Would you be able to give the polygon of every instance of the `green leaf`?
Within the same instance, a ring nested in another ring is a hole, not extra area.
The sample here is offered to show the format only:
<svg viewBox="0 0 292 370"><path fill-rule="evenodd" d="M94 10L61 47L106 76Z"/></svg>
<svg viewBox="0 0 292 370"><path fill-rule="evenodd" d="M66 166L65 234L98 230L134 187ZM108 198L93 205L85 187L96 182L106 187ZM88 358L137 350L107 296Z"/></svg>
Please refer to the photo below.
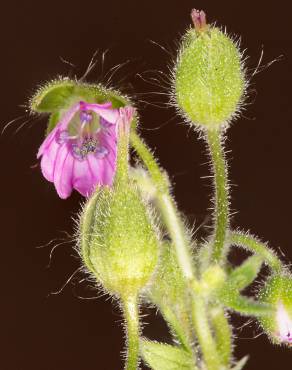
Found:
<svg viewBox="0 0 292 370"><path fill-rule="evenodd" d="M193 370L197 369L194 363L194 361L189 353L178 347L160 343L147 340L141 340L140 344L140 348L143 360L154 370Z"/></svg>
<svg viewBox="0 0 292 370"><path fill-rule="evenodd" d="M254 255L250 257L239 266L230 273L227 284L228 284L238 291L242 290L252 283L256 278L259 272L264 261L263 257L258 255Z"/></svg>
<svg viewBox="0 0 292 370"><path fill-rule="evenodd" d="M259 317L264 316L268 316L273 314L273 309L272 305L253 300L253 299L241 295L236 291L225 289L225 291L221 292L220 297L221 301L226 307L238 312L244 315Z"/></svg>
<svg viewBox="0 0 292 370"><path fill-rule="evenodd" d="M237 362L237 364L230 370L242 370L249 358L249 356L247 355Z"/></svg>

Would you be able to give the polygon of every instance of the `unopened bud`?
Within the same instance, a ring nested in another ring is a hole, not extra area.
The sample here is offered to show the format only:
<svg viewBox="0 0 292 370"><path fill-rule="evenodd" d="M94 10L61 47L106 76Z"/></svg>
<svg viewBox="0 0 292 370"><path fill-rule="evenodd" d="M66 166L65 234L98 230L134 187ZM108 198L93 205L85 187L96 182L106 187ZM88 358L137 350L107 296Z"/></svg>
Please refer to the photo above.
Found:
<svg viewBox="0 0 292 370"><path fill-rule="evenodd" d="M241 99L244 93L246 85L243 64L241 60L241 54L233 40L218 28L213 26L207 26L205 13L201 11L193 10L191 15L195 27L191 29L185 35L179 52L174 74L174 85L173 87L175 102L187 120L200 127L205 127L211 129L215 129L229 122L237 112L240 106Z"/></svg>
<svg viewBox="0 0 292 370"><path fill-rule="evenodd" d="M151 214L142 200L138 191L134 185L130 183L127 187L103 188L88 201L81 216L80 235L80 247L83 260L88 269L93 273L101 285L110 293L125 297L135 294L148 283L156 266L158 257L159 239L156 227Z"/></svg>

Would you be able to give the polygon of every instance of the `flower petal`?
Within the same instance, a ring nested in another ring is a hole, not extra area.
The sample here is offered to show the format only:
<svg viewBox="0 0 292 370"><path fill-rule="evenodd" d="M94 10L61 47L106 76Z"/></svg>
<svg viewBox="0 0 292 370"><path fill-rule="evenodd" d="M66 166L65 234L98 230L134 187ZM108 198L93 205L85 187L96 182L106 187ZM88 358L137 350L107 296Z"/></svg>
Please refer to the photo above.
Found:
<svg viewBox="0 0 292 370"><path fill-rule="evenodd" d="M115 124L117 121L119 117L119 110L117 109L112 109L107 103L103 104L88 104L86 105L88 109L93 111L99 115L105 120L110 123Z"/></svg>
<svg viewBox="0 0 292 370"><path fill-rule="evenodd" d="M37 158L38 158L43 155L45 151L49 146L51 144L53 139L58 135L59 131L65 130L73 117L80 107L80 102L78 102L65 112L61 119L57 124L53 130L48 134L41 145L37 154Z"/></svg>
<svg viewBox="0 0 292 370"><path fill-rule="evenodd" d="M73 189L72 180L74 159L67 145L63 144L58 152L56 159L56 163L54 173L54 184L57 192L61 199L65 199L69 197Z"/></svg>
<svg viewBox="0 0 292 370"><path fill-rule="evenodd" d="M43 175L48 181L53 182L54 176L54 170L55 168L57 155L60 148L60 146L56 141L54 138L45 150L42 155L41 164L41 170Z"/></svg>
<svg viewBox="0 0 292 370"><path fill-rule="evenodd" d="M93 183L96 185L101 183L102 182L101 177L101 171L102 163L103 159L98 159L93 153L89 153L87 156L88 167L90 172L92 176Z"/></svg>
<svg viewBox="0 0 292 370"><path fill-rule="evenodd" d="M84 196L90 196L96 184L94 180L94 178L90 168L89 167L87 160L76 160L74 161L73 174L73 180L72 178L73 187Z"/></svg>
<svg viewBox="0 0 292 370"><path fill-rule="evenodd" d="M39 158L43 155L45 151L52 142L53 139L55 138L58 131L58 129L56 126L47 136L41 145L39 149L37 154L37 158Z"/></svg>

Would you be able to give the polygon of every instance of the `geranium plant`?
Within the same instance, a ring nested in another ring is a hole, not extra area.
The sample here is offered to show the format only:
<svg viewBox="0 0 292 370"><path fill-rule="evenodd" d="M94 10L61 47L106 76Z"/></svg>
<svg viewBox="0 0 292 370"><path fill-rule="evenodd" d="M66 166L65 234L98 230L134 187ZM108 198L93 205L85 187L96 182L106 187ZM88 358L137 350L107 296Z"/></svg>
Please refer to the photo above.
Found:
<svg viewBox="0 0 292 370"><path fill-rule="evenodd" d="M191 14L192 25L183 36L172 73L172 86L170 98L186 121L206 142L209 152L213 182L213 226L207 240L195 240L191 230L177 206L172 193L172 185L165 169L160 168L157 160L139 134L139 114L130 98L97 83L91 84L65 78L54 80L36 92L30 102L31 112L50 115L45 138L37 155L40 159L42 173L47 180L53 183L59 196L66 199L74 189L86 197L77 222L78 249L84 269L96 282L96 286L120 302L125 322L127 355L124 369L136 370L142 360L153 370L182 369L241 370L244 366L248 357L238 360L233 357L234 342L232 326L229 321L229 311L254 318L274 344L290 346L292 342L292 280L290 272L273 250L255 236L230 226L228 168L224 153L224 142L230 125L240 114L248 89L249 79L238 43L216 26L208 24L204 11L193 10ZM139 309L143 305L154 305L161 313L173 337L173 345L151 341L144 337ZM269 275L258 286L257 293L253 296L244 294L244 289L255 282L263 265L268 265ZM230 251L238 247L246 249L251 254L238 266L233 266L228 259ZM130 159L131 147L139 159L134 167Z"/></svg>

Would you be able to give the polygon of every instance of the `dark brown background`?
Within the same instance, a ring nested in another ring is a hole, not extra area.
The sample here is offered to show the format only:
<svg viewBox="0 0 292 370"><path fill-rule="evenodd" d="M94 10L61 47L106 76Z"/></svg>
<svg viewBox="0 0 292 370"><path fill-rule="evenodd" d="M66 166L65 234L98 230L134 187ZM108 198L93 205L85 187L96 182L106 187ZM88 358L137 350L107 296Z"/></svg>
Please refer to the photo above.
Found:
<svg viewBox="0 0 292 370"><path fill-rule="evenodd" d="M82 76L94 52L99 49L97 68L88 76L88 81L107 80L101 74L101 53L109 48L103 71L108 72L110 68L129 59L130 63L121 69L113 78L116 85L121 81L123 91L149 103L156 103L158 107L143 103L138 105L142 118L142 133L172 177L179 205L192 222L201 223L208 214L210 181L201 177L209 174L203 142L176 117L173 109L166 106L167 96L144 93L155 91L164 93L166 89L150 85L151 70L161 70L167 73L166 65L171 62L172 57L148 40L153 40L162 45L174 55L176 42L189 24L189 11L193 7L206 9L210 20L226 26L229 31L242 36L242 49L247 48L249 70L256 66L263 46L264 50L263 65L282 55L282 59L253 78L248 105L244 114L228 132L227 149L233 152L228 154L232 186L232 208L238 211L233 218L233 224L252 231L285 253L287 261L292 259L291 234L292 179L291 174L291 113L292 48L290 1L279 0L268 7L265 1L149 1L84 1L79 3L71 1L47 2L7 2L1 6L0 36L1 54L1 121L3 126L12 119L25 114L24 105L37 85L58 75ZM57 295L49 295L62 286L80 264L70 244L64 244L55 250L48 269L49 256L52 245L39 249L35 248L52 240L66 238L65 232L72 234L73 226L72 218L78 210L81 199L76 193L67 201L59 200L52 186L42 178L39 168L31 169L36 162L36 152L42 140L46 123L45 119L29 121L20 131L20 125L28 119L27 115L6 129L1 138L1 274L1 346L0 367L4 370L106 370L121 369L120 352L123 348L120 310L112 307L110 299L82 300L80 296L90 298L98 294L87 288L80 274ZM264 335L252 339L260 331L254 326L235 333L240 336L236 353L239 358L250 352L251 357L246 370L291 368L292 353L285 349L272 347ZM154 339L169 341L165 325L153 315L146 318L145 334ZM61 57L75 64L75 69L61 61ZM143 81L137 74L141 72L148 82Z"/></svg>

